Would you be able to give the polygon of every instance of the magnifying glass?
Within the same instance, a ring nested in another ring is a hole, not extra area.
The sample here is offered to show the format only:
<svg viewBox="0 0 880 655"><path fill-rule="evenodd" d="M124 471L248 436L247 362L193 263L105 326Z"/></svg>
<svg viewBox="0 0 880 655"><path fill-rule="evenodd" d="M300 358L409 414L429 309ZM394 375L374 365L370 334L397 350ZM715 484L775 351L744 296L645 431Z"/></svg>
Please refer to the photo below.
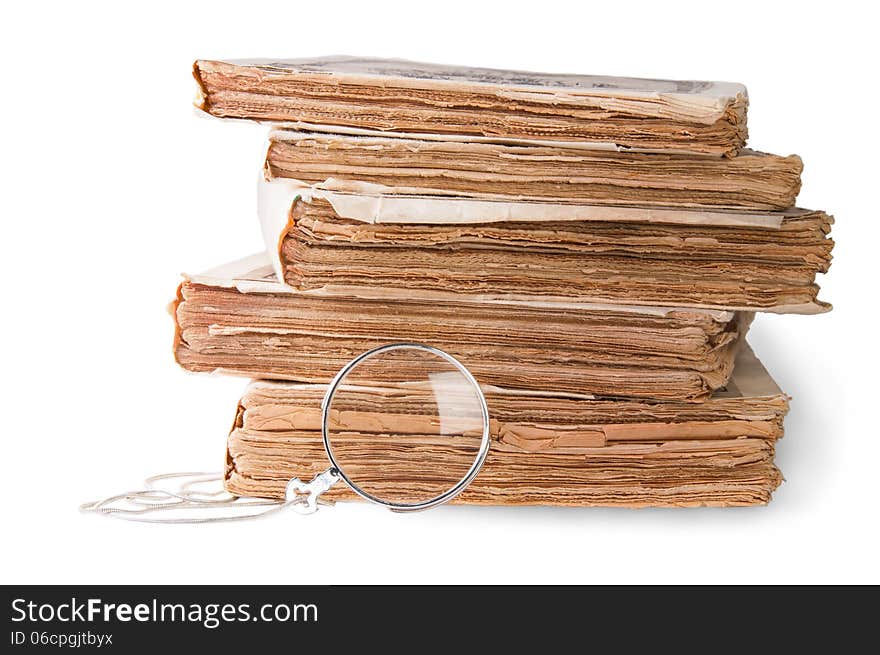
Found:
<svg viewBox="0 0 880 655"><path fill-rule="evenodd" d="M145 488L82 504L81 511L125 520L154 523L197 523L247 520L272 514L290 507L303 514L317 511L319 497L342 480L356 495L397 512L409 512L427 509L452 500L470 484L482 468L490 447L490 427L487 403L478 383L465 366L448 353L430 346L412 343L395 343L377 347L353 358L332 380L323 398L321 420L323 445L328 459L328 468L306 483L296 477L288 483L284 501L241 498L206 485L222 485L222 473L175 473L153 476L145 481ZM170 489L161 485L176 481L178 488Z"/></svg>
<svg viewBox="0 0 880 655"><path fill-rule="evenodd" d="M448 502L464 490L478 474L487 456L490 444L488 408L479 384L465 366L448 353L430 346L412 343L395 343L374 348L354 358L337 374L328 387L322 402L322 439L330 466L307 484L295 477L287 486L286 501L304 513L315 512L320 495L342 480L360 497L398 512L420 511Z"/></svg>

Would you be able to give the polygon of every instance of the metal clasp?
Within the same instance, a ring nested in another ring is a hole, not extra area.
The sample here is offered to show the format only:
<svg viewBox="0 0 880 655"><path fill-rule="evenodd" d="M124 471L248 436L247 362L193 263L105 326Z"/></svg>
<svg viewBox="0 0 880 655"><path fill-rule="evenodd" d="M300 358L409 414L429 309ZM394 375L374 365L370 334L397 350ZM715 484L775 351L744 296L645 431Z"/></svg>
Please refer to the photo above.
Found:
<svg viewBox="0 0 880 655"><path fill-rule="evenodd" d="M333 466L326 470L318 474L309 483L304 483L298 478L291 479L287 485L285 495L285 504L302 514L311 514L318 510L318 498L341 479L339 473Z"/></svg>

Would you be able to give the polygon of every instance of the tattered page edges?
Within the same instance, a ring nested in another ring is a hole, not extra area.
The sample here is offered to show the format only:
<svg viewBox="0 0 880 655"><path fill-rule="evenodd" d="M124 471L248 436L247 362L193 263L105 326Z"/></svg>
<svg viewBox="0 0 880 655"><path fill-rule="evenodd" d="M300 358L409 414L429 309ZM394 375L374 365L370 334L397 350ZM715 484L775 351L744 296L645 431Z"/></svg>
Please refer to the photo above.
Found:
<svg viewBox="0 0 880 655"><path fill-rule="evenodd" d="M175 358L188 371L321 383L329 381L353 356L378 344L404 341L430 343L458 357L485 384L538 392L551 389L578 397L587 395L620 396L699 402L726 383L732 371L734 358L752 319L751 313L681 308L537 301L509 298L483 301L466 294L434 294L379 287L362 287L363 295L327 295L297 290L278 282L266 258L254 257L236 262L189 278L180 286L173 310L176 327Z"/></svg>
<svg viewBox="0 0 880 655"><path fill-rule="evenodd" d="M328 294L357 294L360 287L395 287L441 294L471 294L485 300L514 296L546 301L652 305L810 314L828 311L831 306L819 299L815 276L829 268L833 241L828 237L833 219L823 212L795 208L779 212L617 207L529 201L513 202L387 193L386 186L333 180L314 185L262 177L260 181L259 213L266 245L278 278L300 290Z"/></svg>
<svg viewBox="0 0 880 655"><path fill-rule="evenodd" d="M265 165L271 177L292 179L312 185L333 177L384 185L386 194L453 196L510 201L529 200L576 204L780 211L794 206L801 184L802 161L797 155L783 156L746 150L733 158L711 158L681 154L648 154L587 149L576 143L475 141L452 135L431 134L389 136L378 131L322 129L314 126L310 129L272 129Z"/></svg>
<svg viewBox="0 0 880 655"><path fill-rule="evenodd" d="M559 140L650 151L676 151L717 156L737 154L746 141L747 92L743 85L723 82L654 80L593 76L559 75L445 66L404 61L346 57L282 60L195 61L194 72L199 88L198 107L215 116L279 122L300 121L315 124L406 133L432 132L505 138Z"/></svg>
<svg viewBox="0 0 880 655"><path fill-rule="evenodd" d="M775 441L783 435L782 421L788 410L788 400L747 346L741 352L729 386L699 405L631 400L572 398L551 393L531 394L495 387L483 386L490 412L491 453L482 472L456 502L471 504L620 505L634 507L654 506L749 505L766 503L782 478L773 461ZM326 466L321 441L321 400L325 387L320 385L259 381L251 383L241 400L236 422L227 442L226 486L230 492L250 496L280 497L290 477L308 478ZM418 433L418 413L411 410L418 399L416 390L364 386L361 409L352 402L345 420L351 442L373 439L376 424L391 432ZM395 486L399 492L417 486L423 471L409 469L405 458L391 450L385 455L396 462ZM455 443L443 437L422 437L420 445L428 450L436 440L436 467L457 454ZM376 404L371 393L383 394L381 422L370 415ZM356 500L355 496L337 488L332 500ZM401 403L400 426L394 426L394 402Z"/></svg>

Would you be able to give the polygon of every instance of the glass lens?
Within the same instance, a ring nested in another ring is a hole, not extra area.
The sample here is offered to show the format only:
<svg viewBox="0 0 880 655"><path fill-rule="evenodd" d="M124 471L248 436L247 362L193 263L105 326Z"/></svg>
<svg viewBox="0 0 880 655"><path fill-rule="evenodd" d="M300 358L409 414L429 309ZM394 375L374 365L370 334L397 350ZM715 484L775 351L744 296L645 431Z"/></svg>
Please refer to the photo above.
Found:
<svg viewBox="0 0 880 655"><path fill-rule="evenodd" d="M380 502L411 505L429 502L454 488L468 473L480 454L484 427L488 428L481 391L469 377L441 354L421 346L395 345L364 357L344 375L328 403L327 426L328 445L336 464L352 486Z"/></svg>

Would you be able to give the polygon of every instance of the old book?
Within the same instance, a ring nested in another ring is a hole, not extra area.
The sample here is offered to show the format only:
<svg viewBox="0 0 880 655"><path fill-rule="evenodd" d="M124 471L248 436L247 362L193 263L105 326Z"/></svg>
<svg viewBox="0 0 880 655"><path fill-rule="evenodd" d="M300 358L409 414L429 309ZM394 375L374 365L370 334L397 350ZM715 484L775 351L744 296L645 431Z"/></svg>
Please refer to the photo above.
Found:
<svg viewBox="0 0 880 655"><path fill-rule="evenodd" d="M546 200L584 204L633 205L780 210L793 206L800 188L801 160L798 156L785 157L746 150L732 158L711 158L681 154L648 154L585 149L567 144L531 144L485 143L454 140L442 135L423 135L419 138L388 137L381 134L361 135L280 129L272 131L266 161L271 176L296 179L311 184L334 178L381 184L398 193L450 195L508 200Z"/></svg>
<svg viewBox="0 0 880 655"><path fill-rule="evenodd" d="M326 384L352 357L379 344L412 340L436 346L459 358L483 384L529 390L564 389L570 393L698 401L726 383L733 367L734 356L753 316L749 313L636 306L595 305L586 303L481 298L458 294L447 296L411 290L398 292L381 286L363 288L359 296L325 296L298 291L278 282L265 256L255 256L183 281L173 311L176 322L175 354L178 362L187 370Z"/></svg>
<svg viewBox="0 0 880 655"><path fill-rule="evenodd" d="M454 502L474 504L526 505L721 506L766 504L782 477L773 462L775 440L782 436L788 400L747 347L743 347L729 385L701 404L605 399L572 398L567 393L534 395L487 386L484 390L490 410L492 443L486 463L477 478ZM424 407L420 389L375 386L349 391L346 430L333 438L333 451L350 456L352 478L404 501L423 499L426 472L442 472L471 457L468 436L436 437L430 423L435 414ZM308 479L328 466L321 439L320 406L324 385L259 381L251 383L241 400L227 447L226 488L237 495L280 498L290 478ZM341 482L325 496L331 500L353 500L357 497ZM364 449L372 455L369 462L361 456ZM406 427L396 428L395 417ZM419 429L420 410L424 431Z"/></svg>
<svg viewBox="0 0 880 655"><path fill-rule="evenodd" d="M824 212L798 209L775 212L619 207L528 201L509 201L402 195L364 182L335 183L304 187L290 180L263 180L260 212L266 242L282 279L297 289L325 294L350 294L362 287L415 290L445 294L524 295L554 300L797 313L826 312L831 306L818 299L817 274L827 271L831 258L831 217Z"/></svg>
<svg viewBox="0 0 880 655"><path fill-rule="evenodd" d="M446 66L397 60L347 57L287 60L195 61L194 74L200 89L199 107L215 116L369 129L402 134L431 132L491 139L566 141L602 148L702 153L712 155L735 155L747 138L746 122L747 94L744 85L719 82L651 80L628 78L547 74Z"/></svg>

